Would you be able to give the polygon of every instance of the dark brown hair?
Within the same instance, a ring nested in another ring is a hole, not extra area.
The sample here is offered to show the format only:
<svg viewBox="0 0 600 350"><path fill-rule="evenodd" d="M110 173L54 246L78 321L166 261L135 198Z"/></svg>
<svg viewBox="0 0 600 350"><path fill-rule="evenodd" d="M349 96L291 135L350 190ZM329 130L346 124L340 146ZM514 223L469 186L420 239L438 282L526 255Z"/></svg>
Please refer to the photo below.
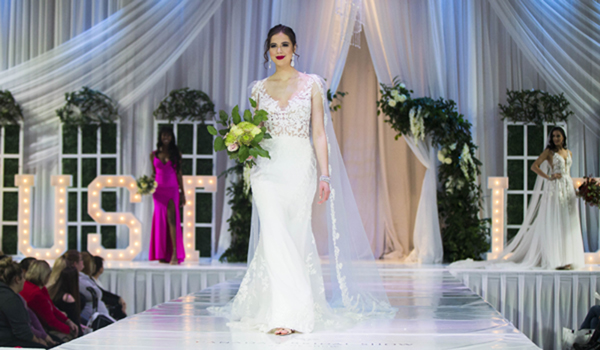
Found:
<svg viewBox="0 0 600 350"><path fill-rule="evenodd" d="M94 259L95 267L94 271L92 276L96 276L100 270L101 269L103 268L103 263L104 259L102 257L98 256L94 256L93 259Z"/></svg>
<svg viewBox="0 0 600 350"><path fill-rule="evenodd" d="M58 279L54 284L49 287L48 291L51 298L54 303L55 304L63 298L64 294L70 294L75 299L76 315L80 315L80 304L79 281L79 275L77 269L73 266L66 266L61 272ZM77 320L72 320L77 324L80 322Z"/></svg>
<svg viewBox="0 0 600 350"><path fill-rule="evenodd" d="M77 264L82 258L81 253L78 251L74 249L70 249L63 254L64 259L67 261L67 265L72 266Z"/></svg>
<svg viewBox="0 0 600 350"><path fill-rule="evenodd" d="M0 260L0 281L10 286L14 281L15 277L22 276L22 270L19 264L15 262L9 257L5 257Z"/></svg>
<svg viewBox="0 0 600 350"><path fill-rule="evenodd" d="M547 147L545 148L549 149L554 152L557 152L558 150L557 146L554 143L553 138L552 136L554 131L558 131L562 134L563 138L563 142L562 147L567 150L567 138L564 129L561 127L555 126L557 127L552 128L549 134L548 138Z"/></svg>
<svg viewBox="0 0 600 350"><path fill-rule="evenodd" d="M269 60L269 56L268 54L270 47L272 37L278 33L282 33L289 37L292 44L292 48L296 46L296 36L292 28L281 24L278 24L269 30L266 40L264 44L264 64L265 68ZM294 54L298 57L300 56L294 52Z"/></svg>
<svg viewBox="0 0 600 350"><path fill-rule="evenodd" d="M38 259L34 258L35 257L27 257L22 260L19 263L24 272L26 272L31 264Z"/></svg>
<svg viewBox="0 0 600 350"><path fill-rule="evenodd" d="M177 173L180 171L181 163L181 154L179 149L176 143L176 139L172 128L168 126L163 126L160 130L158 136L157 149L154 157L158 157L158 152L160 152L163 146L161 136L166 133L171 136L171 141L168 146L167 150L169 155L169 159L171 162L171 164Z"/></svg>

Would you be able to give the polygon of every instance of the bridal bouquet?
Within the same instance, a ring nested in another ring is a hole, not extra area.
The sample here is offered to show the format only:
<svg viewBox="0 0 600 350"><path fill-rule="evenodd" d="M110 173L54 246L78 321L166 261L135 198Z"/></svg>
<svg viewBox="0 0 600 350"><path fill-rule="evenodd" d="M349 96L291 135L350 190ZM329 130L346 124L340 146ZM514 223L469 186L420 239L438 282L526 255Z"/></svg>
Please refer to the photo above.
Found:
<svg viewBox="0 0 600 350"><path fill-rule="evenodd" d="M141 195L153 194L155 191L157 186L157 182L152 177L145 175L142 176L136 180L137 184L137 193Z"/></svg>
<svg viewBox="0 0 600 350"><path fill-rule="evenodd" d="M598 207L600 203L600 183L594 179L590 176L584 178L585 180L583 184L579 188L578 196L582 198L588 205Z"/></svg>
<svg viewBox="0 0 600 350"><path fill-rule="evenodd" d="M260 127L260 123L267 120L267 112L264 110L255 111L254 116L250 110L246 110L243 114L243 120L239 113L239 109L237 105L232 110L230 118L225 111L221 110L219 114L220 118L216 122L225 128L218 130L214 127L210 125L207 126L208 131L211 135L216 136L214 143L214 151L219 151L226 150L231 160L235 159L242 163L246 162L247 169L256 164L254 160L259 157L270 158L269 152L260 146L260 142L271 137L266 131L266 127ZM256 102L250 98L251 105L256 109Z"/></svg>

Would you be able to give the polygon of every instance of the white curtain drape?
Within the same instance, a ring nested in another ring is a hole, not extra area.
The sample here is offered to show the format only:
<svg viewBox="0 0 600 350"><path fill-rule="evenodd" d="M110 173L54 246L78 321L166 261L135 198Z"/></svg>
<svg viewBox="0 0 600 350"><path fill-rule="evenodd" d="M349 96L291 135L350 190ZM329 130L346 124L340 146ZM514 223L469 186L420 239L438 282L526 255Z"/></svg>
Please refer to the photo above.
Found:
<svg viewBox="0 0 600 350"><path fill-rule="evenodd" d="M420 199L416 217L413 238L414 244L414 248L410 253L407 260L411 262L426 263L442 263L443 251L440 230L437 201L437 150L432 146L429 138L423 141L417 140L416 142L410 137L405 137L405 141L413 151L419 160L427 168L422 186Z"/></svg>

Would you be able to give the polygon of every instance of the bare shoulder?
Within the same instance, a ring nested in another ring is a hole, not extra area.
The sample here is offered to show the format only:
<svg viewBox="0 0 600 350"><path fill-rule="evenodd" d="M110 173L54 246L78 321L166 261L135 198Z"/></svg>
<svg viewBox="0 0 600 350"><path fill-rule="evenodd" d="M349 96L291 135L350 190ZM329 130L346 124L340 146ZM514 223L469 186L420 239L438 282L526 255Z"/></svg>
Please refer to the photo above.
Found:
<svg viewBox="0 0 600 350"><path fill-rule="evenodd" d="M74 303L75 301L74 297L70 294L69 293L65 293L62 298L64 302L69 303Z"/></svg>
<svg viewBox="0 0 600 350"><path fill-rule="evenodd" d="M154 160L155 154L155 153L153 150L150 154L150 160Z"/></svg>

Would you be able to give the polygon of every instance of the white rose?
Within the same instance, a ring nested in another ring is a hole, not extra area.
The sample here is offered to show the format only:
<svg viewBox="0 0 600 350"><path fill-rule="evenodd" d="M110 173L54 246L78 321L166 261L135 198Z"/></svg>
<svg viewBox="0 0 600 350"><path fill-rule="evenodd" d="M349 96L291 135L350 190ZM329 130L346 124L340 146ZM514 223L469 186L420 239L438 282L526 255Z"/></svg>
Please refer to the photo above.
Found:
<svg viewBox="0 0 600 350"><path fill-rule="evenodd" d="M406 101L407 97L406 96L402 94L402 96L401 94L398 98L398 101L402 103Z"/></svg>
<svg viewBox="0 0 600 350"><path fill-rule="evenodd" d="M388 102L389 106L394 107L396 106L396 101L394 100L389 100Z"/></svg>
<svg viewBox="0 0 600 350"><path fill-rule="evenodd" d="M399 96L399 94L398 90L392 90L391 92L391 96L395 98L398 96Z"/></svg>
<svg viewBox="0 0 600 350"><path fill-rule="evenodd" d="M403 89L407 87L404 85L406 84L402 83L399 85L401 89L402 87Z"/></svg>
<svg viewBox="0 0 600 350"><path fill-rule="evenodd" d="M449 158L445 158L444 161L445 164L450 164L452 163L452 159L448 157Z"/></svg>
<svg viewBox="0 0 600 350"><path fill-rule="evenodd" d="M227 148L229 152L234 152L238 150L239 146L237 143L238 142L233 142L235 143L230 144Z"/></svg>

